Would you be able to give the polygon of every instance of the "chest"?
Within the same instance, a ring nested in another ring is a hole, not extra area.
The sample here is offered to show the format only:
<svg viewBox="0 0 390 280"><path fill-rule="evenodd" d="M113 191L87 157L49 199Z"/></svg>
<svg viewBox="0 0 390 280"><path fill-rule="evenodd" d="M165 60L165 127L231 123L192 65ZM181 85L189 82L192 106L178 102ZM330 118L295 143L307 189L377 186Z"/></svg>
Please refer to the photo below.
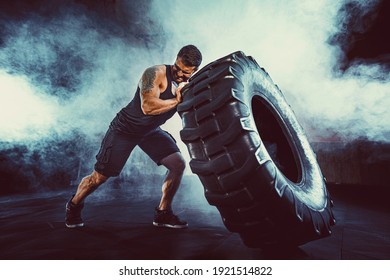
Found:
<svg viewBox="0 0 390 280"><path fill-rule="evenodd" d="M172 81L170 84L166 83L166 84L162 89L160 86L160 93L161 91L160 98L164 100L174 98L176 94L175 92L177 88L177 84L176 83Z"/></svg>

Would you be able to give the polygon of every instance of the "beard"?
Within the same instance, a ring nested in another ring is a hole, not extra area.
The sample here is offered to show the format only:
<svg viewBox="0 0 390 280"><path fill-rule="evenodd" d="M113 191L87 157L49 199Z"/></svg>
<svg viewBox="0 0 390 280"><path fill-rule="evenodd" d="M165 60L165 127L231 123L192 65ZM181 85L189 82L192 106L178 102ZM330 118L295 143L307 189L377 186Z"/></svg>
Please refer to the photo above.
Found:
<svg viewBox="0 0 390 280"><path fill-rule="evenodd" d="M176 71L172 66L171 70L172 68L172 77L174 81L178 84L182 82L187 82L188 80L189 79L184 76L180 76L179 78L178 73L180 71Z"/></svg>

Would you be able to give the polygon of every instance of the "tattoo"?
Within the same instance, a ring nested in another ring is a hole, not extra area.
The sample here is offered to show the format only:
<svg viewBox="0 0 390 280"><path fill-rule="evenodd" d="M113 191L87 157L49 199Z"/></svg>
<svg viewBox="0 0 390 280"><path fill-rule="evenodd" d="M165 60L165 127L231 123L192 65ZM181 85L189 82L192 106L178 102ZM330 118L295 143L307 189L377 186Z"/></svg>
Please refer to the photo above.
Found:
<svg viewBox="0 0 390 280"><path fill-rule="evenodd" d="M147 69L146 69L142 77L142 91L145 92L150 92L152 89L154 85L154 82L156 78L156 71L157 71L156 67L152 67Z"/></svg>

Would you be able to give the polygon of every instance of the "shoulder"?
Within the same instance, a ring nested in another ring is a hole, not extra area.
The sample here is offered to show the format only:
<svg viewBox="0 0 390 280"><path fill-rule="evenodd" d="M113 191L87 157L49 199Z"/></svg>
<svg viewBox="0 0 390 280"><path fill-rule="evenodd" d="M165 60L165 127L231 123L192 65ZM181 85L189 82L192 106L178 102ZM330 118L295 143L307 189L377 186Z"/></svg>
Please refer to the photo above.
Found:
<svg viewBox="0 0 390 280"><path fill-rule="evenodd" d="M166 69L165 65L154 65L156 66L147 67L143 73L143 78L153 79L153 80L157 79L158 80L165 79L166 75Z"/></svg>

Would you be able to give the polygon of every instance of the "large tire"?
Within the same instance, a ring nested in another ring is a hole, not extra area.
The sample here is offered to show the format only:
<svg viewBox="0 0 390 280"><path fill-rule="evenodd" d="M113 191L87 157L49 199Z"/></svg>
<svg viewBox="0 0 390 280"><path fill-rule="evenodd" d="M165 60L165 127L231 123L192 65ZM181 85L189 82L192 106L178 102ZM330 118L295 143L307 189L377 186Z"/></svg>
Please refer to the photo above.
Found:
<svg viewBox="0 0 390 280"><path fill-rule="evenodd" d="M335 221L331 209L331 203L321 171L308 141L292 110L287 103L282 93L269 76L253 59L240 52L235 52L207 65L194 75L187 86L183 90L183 101L177 108L182 119L183 129L180 133L182 141L186 144L191 158L190 165L192 172L198 175L204 187L206 200L212 205L217 207L228 230L239 233L245 245L249 247L264 247L278 245L298 245L330 235L332 226Z"/></svg>

